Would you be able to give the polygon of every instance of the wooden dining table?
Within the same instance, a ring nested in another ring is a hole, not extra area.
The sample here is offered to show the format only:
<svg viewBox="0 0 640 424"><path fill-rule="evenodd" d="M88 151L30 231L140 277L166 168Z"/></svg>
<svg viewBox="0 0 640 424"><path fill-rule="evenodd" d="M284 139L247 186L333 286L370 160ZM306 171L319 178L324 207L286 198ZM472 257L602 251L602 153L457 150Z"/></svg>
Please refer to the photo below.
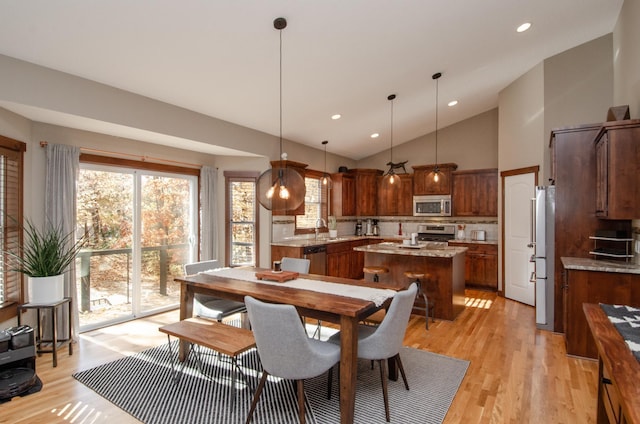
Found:
<svg viewBox="0 0 640 424"><path fill-rule="evenodd" d="M373 301L290 287L285 284L267 284L260 282L242 280L205 273L195 275L180 277L175 279L181 286L180 319L182 320L192 317L194 293L200 293L238 301L244 301L244 297L248 295L265 302L288 304L294 305L301 316L339 324L341 337L340 372L340 415L342 424L352 424L354 419L355 395L357 372L358 323L382 307L387 307L392 298L387 299L383 305L377 306ZM397 286L392 287L377 283L373 285L364 281L310 274L301 274L299 278L336 283L386 289L398 290ZM180 361L187 357L189 346L185 341L180 344ZM268 270L250 267L242 267L241 269L263 272Z"/></svg>

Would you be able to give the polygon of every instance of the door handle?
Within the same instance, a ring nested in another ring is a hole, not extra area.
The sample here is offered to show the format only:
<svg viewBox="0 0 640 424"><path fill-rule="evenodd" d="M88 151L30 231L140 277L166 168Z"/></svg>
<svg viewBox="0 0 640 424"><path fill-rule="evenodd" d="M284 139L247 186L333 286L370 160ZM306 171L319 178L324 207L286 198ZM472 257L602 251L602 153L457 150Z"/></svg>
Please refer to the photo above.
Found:
<svg viewBox="0 0 640 424"><path fill-rule="evenodd" d="M531 271L531 274L529 282L535 283L536 281L536 274L534 270L532 273Z"/></svg>

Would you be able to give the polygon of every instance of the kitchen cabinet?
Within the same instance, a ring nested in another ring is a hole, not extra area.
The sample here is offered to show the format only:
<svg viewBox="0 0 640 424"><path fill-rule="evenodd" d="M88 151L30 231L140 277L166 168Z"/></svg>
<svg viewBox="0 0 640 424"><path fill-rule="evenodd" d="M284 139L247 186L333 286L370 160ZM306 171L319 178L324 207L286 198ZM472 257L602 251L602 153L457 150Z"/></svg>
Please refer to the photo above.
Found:
<svg viewBox="0 0 640 424"><path fill-rule="evenodd" d="M564 312L565 340L567 354L591 358L597 358L597 348L583 311L583 303L623 304L621 305L640 306L640 274L592 271L579 269L568 269L564 268L564 298L565 308Z"/></svg>
<svg viewBox="0 0 640 424"><path fill-rule="evenodd" d="M453 216L486 216L497 217L498 213L498 169L484 169L482 170L474 170L456 171L452 173L452 212Z"/></svg>
<svg viewBox="0 0 640 424"><path fill-rule="evenodd" d="M401 174L397 175L400 181L399 185L384 184L384 177L378 177L377 213L380 216L413 216L413 176L410 174Z"/></svg>
<svg viewBox="0 0 640 424"><path fill-rule="evenodd" d="M271 245L271 257L272 261L281 260L282 257L300 258L304 258L303 247L291 246L275 246Z"/></svg>
<svg viewBox="0 0 640 424"><path fill-rule="evenodd" d="M430 195L434 194L439 195L450 195L452 188L452 172L457 169L457 164L453 163L447 163L445 164L438 164L439 172L439 178L438 182L433 181L435 164L428 165L412 166L414 171L413 180L413 195Z"/></svg>
<svg viewBox="0 0 640 424"><path fill-rule="evenodd" d="M305 206L304 199L299 207L291 210L287 210L287 200L283 200L274 195L272 202L272 215L276 216L287 215L291 216L296 215L305 215ZM281 161L271 161L272 172L277 172L281 168L289 168L300 174L304 180L307 164L286 160Z"/></svg>
<svg viewBox="0 0 640 424"><path fill-rule="evenodd" d="M596 216L600 218L621 220L638 218L640 209L640 174L637 169L640 164L640 120L629 120L610 123L605 123L595 139L596 169L596 199L595 204Z"/></svg>
<svg viewBox="0 0 640 424"><path fill-rule="evenodd" d="M593 241L588 238L594 235L598 229L610 229L631 231L631 221L618 221L598 219L595 215L596 193L596 152L594 146L595 138L601 127L600 123L556 129L551 132L550 145L552 161L552 179L555 183L556 191L554 236L555 240L554 259L555 263L554 276L554 332L564 332L563 311L564 307L562 286L563 272L561 257L579 257L590 258L589 253L593 248Z"/></svg>
<svg viewBox="0 0 640 424"><path fill-rule="evenodd" d="M498 269L498 256L497 245L493 244L477 243L470 243L454 241L447 243L451 246L459 246L468 248L465 257L465 285L470 286L497 291Z"/></svg>
<svg viewBox="0 0 640 424"><path fill-rule="evenodd" d="M364 266L364 253L352 250L355 247L371 244L370 239L359 239L350 241L331 243L327 245L327 275L331 276L355 279L360 279L364 278L363 270Z"/></svg>
<svg viewBox="0 0 640 424"><path fill-rule="evenodd" d="M354 176L355 182L355 195L356 203L355 207L357 216L377 216L377 190L378 186L377 181L377 177L383 173L381 170L373 169L353 169L348 171L350 173Z"/></svg>
<svg viewBox="0 0 640 424"><path fill-rule="evenodd" d="M356 216L356 188L355 177L353 174L345 173L336 173L331 175L332 180L331 199L331 214L335 216Z"/></svg>

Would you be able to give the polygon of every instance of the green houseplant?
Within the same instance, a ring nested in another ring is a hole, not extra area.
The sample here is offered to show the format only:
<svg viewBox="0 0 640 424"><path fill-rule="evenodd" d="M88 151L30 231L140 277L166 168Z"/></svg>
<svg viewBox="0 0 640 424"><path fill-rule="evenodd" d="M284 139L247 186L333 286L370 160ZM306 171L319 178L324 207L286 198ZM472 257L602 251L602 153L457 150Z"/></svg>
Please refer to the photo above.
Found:
<svg viewBox="0 0 640 424"><path fill-rule="evenodd" d="M6 252L8 256L11 270L25 274L28 278L29 303L49 303L61 300L64 296L64 274L86 242L86 237L75 240L75 231L64 233L61 225L54 225L48 222L43 229L39 229L30 220L26 220L23 229L24 238L23 245L12 251Z"/></svg>
<svg viewBox="0 0 640 424"><path fill-rule="evenodd" d="M328 219L328 224L327 224L329 232L329 237L332 238L336 238L337 236L337 222L335 216L329 216Z"/></svg>

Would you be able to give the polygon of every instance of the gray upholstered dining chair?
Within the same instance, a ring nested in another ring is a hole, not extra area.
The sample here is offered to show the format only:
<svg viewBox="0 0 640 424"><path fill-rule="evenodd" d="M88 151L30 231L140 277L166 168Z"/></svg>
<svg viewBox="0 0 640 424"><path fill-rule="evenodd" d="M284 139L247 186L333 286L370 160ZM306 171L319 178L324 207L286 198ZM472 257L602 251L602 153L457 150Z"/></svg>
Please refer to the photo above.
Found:
<svg viewBox="0 0 640 424"><path fill-rule="evenodd" d="M298 406L300 423L305 424L305 415L304 380L318 376L329 371L328 397L331 397L332 368L340 360L340 346L309 338L300 323L298 313L294 306L281 304L271 304L260 301L250 296L245 296L245 302L255 339L257 351L263 368L263 373L253 399L246 423L250 422L268 376L271 375L285 379L297 381L297 388Z"/></svg>
<svg viewBox="0 0 640 424"><path fill-rule="evenodd" d="M417 291L417 283L412 283L408 289L396 293L386 314L380 325L376 327L362 325L358 326L358 357L379 362L385 408L386 421L390 421L388 398L386 360L392 357L398 367L402 376L406 390L410 390L399 353L402 347L404 337ZM340 332L330 336L329 341L336 344L340 344Z"/></svg>
<svg viewBox="0 0 640 424"><path fill-rule="evenodd" d="M289 271L307 274L309 273L310 265L310 260L308 259L300 258L282 257L281 262L281 269L284 271ZM314 339L316 335L319 340L321 337L321 329L322 327L320 319L319 321L318 319L316 328L312 336ZM301 317L304 324L306 321L305 317Z"/></svg>
<svg viewBox="0 0 640 424"><path fill-rule="evenodd" d="M225 318L234 314L246 312L245 303L220 298L213 296L196 293L194 296L193 315L196 316L221 321ZM184 265L184 271L186 275L192 275L214 269L219 268L219 261L215 260L207 260ZM245 320L243 319L243 328L245 325Z"/></svg>
<svg viewBox="0 0 640 424"><path fill-rule="evenodd" d="M301 273L308 274L310 266L310 260L301 258L282 257L281 262L281 269L284 271L289 271Z"/></svg>

